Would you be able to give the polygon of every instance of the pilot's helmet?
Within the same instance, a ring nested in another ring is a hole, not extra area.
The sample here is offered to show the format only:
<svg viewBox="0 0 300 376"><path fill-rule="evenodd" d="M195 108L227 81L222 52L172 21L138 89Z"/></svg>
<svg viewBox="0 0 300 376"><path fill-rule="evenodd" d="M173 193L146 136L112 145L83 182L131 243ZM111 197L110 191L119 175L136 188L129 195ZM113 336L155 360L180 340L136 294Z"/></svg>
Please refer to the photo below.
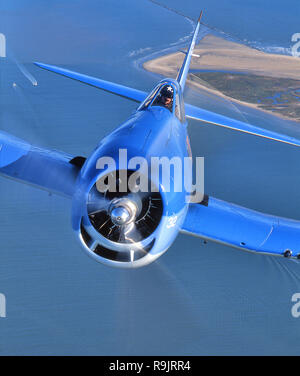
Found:
<svg viewBox="0 0 300 376"><path fill-rule="evenodd" d="M161 95L172 99L173 97L174 91L172 87L173 86L167 85L163 87L161 91Z"/></svg>

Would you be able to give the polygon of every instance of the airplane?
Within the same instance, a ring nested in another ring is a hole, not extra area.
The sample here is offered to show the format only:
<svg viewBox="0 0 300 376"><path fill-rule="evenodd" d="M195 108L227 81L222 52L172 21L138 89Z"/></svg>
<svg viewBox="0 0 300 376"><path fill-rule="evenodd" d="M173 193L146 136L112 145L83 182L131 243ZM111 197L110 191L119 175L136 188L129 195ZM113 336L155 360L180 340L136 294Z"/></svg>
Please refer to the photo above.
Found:
<svg viewBox="0 0 300 376"><path fill-rule="evenodd" d="M156 187L145 192L123 189L109 190L110 178L114 176L117 186L131 178L138 169L126 169L119 157L120 150L126 150L129 158L138 156L148 161L153 157L170 159L175 156L182 159L191 157L187 119L192 119L300 147L300 140L268 130L188 104L184 103L183 96L194 47L201 23L201 12L183 62L176 79L164 78L149 93L48 64L34 62L39 67L131 100L139 103L136 111L123 123L101 141L89 157L75 156L34 146L5 132L0 132L0 173L5 176L72 199L72 227L82 247L93 259L106 265L122 268L135 268L147 265L160 257L173 243L180 232L259 254L280 255L289 258L300 258L300 221L265 214L205 195L197 202L186 200L186 191L178 192L174 189L166 190L160 175L156 181L147 180L147 186ZM99 166L99 161L103 156L115 161L115 167ZM102 191L97 187L100 180L109 187ZM171 171L171 180L175 178L174 171ZM192 176L192 167L188 172Z"/></svg>

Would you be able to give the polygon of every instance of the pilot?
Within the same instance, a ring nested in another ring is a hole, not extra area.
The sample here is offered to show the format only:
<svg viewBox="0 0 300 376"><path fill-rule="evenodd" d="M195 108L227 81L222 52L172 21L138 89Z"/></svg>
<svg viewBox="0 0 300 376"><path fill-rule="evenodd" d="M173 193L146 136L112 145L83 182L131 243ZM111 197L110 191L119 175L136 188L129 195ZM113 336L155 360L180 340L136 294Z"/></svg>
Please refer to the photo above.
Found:
<svg viewBox="0 0 300 376"><path fill-rule="evenodd" d="M171 111L172 113L173 107L173 100L174 92L172 86L168 86L168 85L162 88L159 96L156 103L153 104L165 107Z"/></svg>

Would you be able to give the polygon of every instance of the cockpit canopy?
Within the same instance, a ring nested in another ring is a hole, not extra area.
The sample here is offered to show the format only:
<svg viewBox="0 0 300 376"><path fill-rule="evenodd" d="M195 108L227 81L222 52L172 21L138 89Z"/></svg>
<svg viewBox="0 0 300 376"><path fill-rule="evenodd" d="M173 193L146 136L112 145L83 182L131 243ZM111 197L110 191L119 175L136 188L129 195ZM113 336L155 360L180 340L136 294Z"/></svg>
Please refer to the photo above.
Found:
<svg viewBox="0 0 300 376"><path fill-rule="evenodd" d="M152 106L159 106L167 108L170 112L173 112L174 96L174 90L172 86L170 85L163 85L155 96L155 97L152 103Z"/></svg>
<svg viewBox="0 0 300 376"><path fill-rule="evenodd" d="M184 121L184 106L182 98L180 98L177 88L172 83L168 82L163 82L158 84L139 107L138 110L144 110L155 106L159 106L168 109L171 113L175 113L176 117L182 122Z"/></svg>

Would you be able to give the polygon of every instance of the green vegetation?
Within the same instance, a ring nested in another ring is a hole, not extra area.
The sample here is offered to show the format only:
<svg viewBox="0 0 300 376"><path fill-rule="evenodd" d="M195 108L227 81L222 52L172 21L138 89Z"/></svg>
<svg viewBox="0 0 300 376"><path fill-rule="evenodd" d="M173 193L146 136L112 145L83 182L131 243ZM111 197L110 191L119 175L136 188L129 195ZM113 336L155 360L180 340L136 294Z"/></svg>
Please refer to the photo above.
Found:
<svg viewBox="0 0 300 376"><path fill-rule="evenodd" d="M246 74L241 74L218 72L198 72L191 75L192 82L196 80L195 76L206 82L208 87L212 87L229 97L252 104L255 104L262 109L279 113L296 121L300 121L300 80L289 79Z"/></svg>

